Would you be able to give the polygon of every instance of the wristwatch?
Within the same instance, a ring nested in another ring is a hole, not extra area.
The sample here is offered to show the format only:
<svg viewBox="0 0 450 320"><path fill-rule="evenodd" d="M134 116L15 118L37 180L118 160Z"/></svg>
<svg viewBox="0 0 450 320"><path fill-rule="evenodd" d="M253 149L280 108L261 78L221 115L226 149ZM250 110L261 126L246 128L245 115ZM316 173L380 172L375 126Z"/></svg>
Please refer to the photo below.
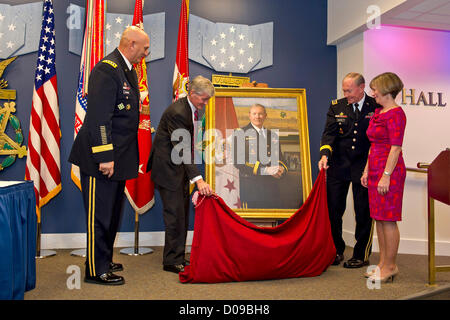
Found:
<svg viewBox="0 0 450 320"><path fill-rule="evenodd" d="M384 171L383 174L389 176L392 174L387 171Z"/></svg>

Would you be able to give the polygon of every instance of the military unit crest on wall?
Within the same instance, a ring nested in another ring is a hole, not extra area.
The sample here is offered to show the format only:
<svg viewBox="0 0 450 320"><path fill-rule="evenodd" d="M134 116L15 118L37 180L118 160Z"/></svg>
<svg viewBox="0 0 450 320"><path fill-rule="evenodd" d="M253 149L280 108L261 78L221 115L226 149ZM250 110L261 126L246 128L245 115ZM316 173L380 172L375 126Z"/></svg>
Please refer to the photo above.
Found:
<svg viewBox="0 0 450 320"><path fill-rule="evenodd" d="M14 114L16 111L16 103L10 100L16 100L16 90L6 89L8 85L7 81L1 78L0 83L0 99L3 103L0 106L0 171L12 165L15 161L17 156L21 158L27 155L27 151L26 147L22 145L24 139L19 119ZM0 62L0 78L8 65L14 61L16 57L7 59ZM2 101L7 100L7 103Z"/></svg>

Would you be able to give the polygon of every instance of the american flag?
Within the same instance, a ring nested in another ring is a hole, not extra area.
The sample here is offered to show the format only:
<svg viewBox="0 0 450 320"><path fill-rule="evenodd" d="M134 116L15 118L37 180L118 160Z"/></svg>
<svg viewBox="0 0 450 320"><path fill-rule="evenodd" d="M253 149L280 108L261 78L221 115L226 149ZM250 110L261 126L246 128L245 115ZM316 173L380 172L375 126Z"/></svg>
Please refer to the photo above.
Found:
<svg viewBox="0 0 450 320"><path fill-rule="evenodd" d="M74 139L75 139L84 121L87 109L87 92L89 75L92 69L104 56L104 22L106 9L104 0L86 0L87 13L84 38L80 64L79 80L76 97L75 110ZM72 164L71 173L72 180L81 191L81 185L80 170L78 166Z"/></svg>
<svg viewBox="0 0 450 320"><path fill-rule="evenodd" d="M35 83L33 93L33 97L30 120L30 126L28 142L28 158L27 156L25 180L33 180L36 197L37 207L39 209L55 196L61 189L60 158L60 142L61 134L59 122L59 113L57 89L57 79L55 65L55 47L54 14L52 0L45 0L43 8L43 17L35 76ZM38 214L38 222L40 217Z"/></svg>
<svg viewBox="0 0 450 320"><path fill-rule="evenodd" d="M87 96L83 95L84 72L84 66L83 59L82 57L80 68L78 86L76 95L75 110L74 135L74 141L83 123L87 110ZM81 191L81 179L80 170L78 166L72 164L71 172L71 176L72 180L77 186Z"/></svg>

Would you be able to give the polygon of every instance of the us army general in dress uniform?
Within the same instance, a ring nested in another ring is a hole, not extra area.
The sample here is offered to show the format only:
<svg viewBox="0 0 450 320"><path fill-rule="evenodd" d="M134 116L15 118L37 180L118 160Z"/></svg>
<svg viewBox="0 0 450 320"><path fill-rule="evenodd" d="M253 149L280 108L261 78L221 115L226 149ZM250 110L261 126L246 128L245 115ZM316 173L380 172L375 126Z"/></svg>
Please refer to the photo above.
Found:
<svg viewBox="0 0 450 320"><path fill-rule="evenodd" d="M370 119L377 106L375 100L364 92L365 84L364 78L358 73L350 73L344 78L342 86L345 98L332 101L327 114L327 118L321 141L320 153L319 170L323 168L327 169L327 192L329 213L332 232L337 255L333 265L338 265L344 258L345 243L342 237L342 218L346 208L346 200L350 182L352 182L352 187L356 224L355 237L356 241L352 257L343 264L345 268L358 268L369 264L372 245L373 223L370 215L367 189L362 186L360 181L368 155L370 144L366 134Z"/></svg>
<svg viewBox="0 0 450 320"><path fill-rule="evenodd" d="M131 64L139 63L149 52L149 39L146 33L136 27L129 27L124 31L118 48L95 65L89 78L87 101L87 110L84 122L74 142L69 159L70 162L80 167L82 193L87 217L87 249L85 281L99 284L116 285L124 283L124 278L113 273L123 270L123 265L112 262L113 246L119 224L123 204L125 183L129 179L136 178L138 174L138 149L137 134L139 122L139 102L140 96L137 75Z"/></svg>
<svg viewBox="0 0 450 320"><path fill-rule="evenodd" d="M250 107L249 115L250 123L234 132L233 142L234 158L234 165L239 171L240 193L240 200L243 208L292 208L292 206L285 202L281 195L285 181L279 180L285 176L288 169L282 158L281 148L278 135L262 126L267 116L265 107L259 104L255 104ZM239 145L244 140L243 150L240 150Z"/></svg>

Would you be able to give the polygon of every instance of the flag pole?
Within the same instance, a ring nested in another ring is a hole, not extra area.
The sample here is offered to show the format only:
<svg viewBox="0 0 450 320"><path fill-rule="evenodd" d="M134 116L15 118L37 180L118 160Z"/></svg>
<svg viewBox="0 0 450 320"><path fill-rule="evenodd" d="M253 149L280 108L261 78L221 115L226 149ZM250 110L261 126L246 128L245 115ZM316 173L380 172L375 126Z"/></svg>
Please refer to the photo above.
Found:
<svg viewBox="0 0 450 320"><path fill-rule="evenodd" d="M136 256L148 254L153 252L154 250L150 248L143 247L139 247L139 214L136 210L135 213L135 227L134 231L135 235L134 239L135 239L134 243L134 247L130 247L120 250L120 253L123 254L131 256Z"/></svg>
<svg viewBox="0 0 450 320"><path fill-rule="evenodd" d="M37 232L36 251L36 259L41 259L49 257L54 256L56 255L56 251L50 250L41 250L41 208L36 208L37 214Z"/></svg>

